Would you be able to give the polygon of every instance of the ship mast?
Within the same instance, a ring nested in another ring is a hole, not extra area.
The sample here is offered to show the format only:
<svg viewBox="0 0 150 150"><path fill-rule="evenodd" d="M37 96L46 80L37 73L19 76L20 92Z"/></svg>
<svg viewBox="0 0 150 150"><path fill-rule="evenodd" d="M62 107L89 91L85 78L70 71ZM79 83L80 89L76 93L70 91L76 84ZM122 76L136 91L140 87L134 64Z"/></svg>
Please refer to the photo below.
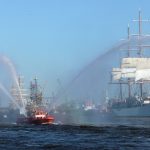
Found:
<svg viewBox="0 0 150 150"><path fill-rule="evenodd" d="M131 81L129 77L128 79L128 93L129 99L131 96ZM128 23L128 30L127 28L128 36L128 41L130 41L130 28ZM128 45L128 57L130 57L130 42Z"/></svg>
<svg viewBox="0 0 150 150"><path fill-rule="evenodd" d="M142 39L140 39L142 35L142 21L141 12L139 9L139 20L137 20L139 23L139 56L142 57L142 52L141 41L140 40ZM143 96L143 81L141 81L140 86L140 95L142 99Z"/></svg>
<svg viewBox="0 0 150 150"><path fill-rule="evenodd" d="M142 34L142 23L141 10L139 10L139 21L138 19L139 25L139 38Z"/></svg>
<svg viewBox="0 0 150 150"><path fill-rule="evenodd" d="M128 23L127 34L128 32L128 42L130 39L130 27ZM130 57L130 47L128 43L128 52L127 56Z"/></svg>
<svg viewBox="0 0 150 150"><path fill-rule="evenodd" d="M142 57L142 50L140 38L142 35L142 21L141 12L139 9L139 56ZM141 81L140 86L140 93L142 99L143 96L143 81Z"/></svg>
<svg viewBox="0 0 150 150"><path fill-rule="evenodd" d="M123 83L119 82L120 86L120 96L121 102L123 100L122 89L122 84Z"/></svg>
<svg viewBox="0 0 150 150"><path fill-rule="evenodd" d="M31 101L35 103L36 106L37 104L37 106L42 104L42 91L41 91L39 86L38 83L36 76L34 79L34 82L31 82L30 86L31 94L30 92L30 97Z"/></svg>
<svg viewBox="0 0 150 150"><path fill-rule="evenodd" d="M139 11L139 16L138 20L133 20L134 22L138 22L139 29L138 38L138 48L139 50L138 55L139 57L143 57L142 50L141 38L142 36L142 22L147 22L150 20L142 20L141 11L140 9ZM140 95L142 99L143 96L143 81L141 80L139 84L140 84Z"/></svg>

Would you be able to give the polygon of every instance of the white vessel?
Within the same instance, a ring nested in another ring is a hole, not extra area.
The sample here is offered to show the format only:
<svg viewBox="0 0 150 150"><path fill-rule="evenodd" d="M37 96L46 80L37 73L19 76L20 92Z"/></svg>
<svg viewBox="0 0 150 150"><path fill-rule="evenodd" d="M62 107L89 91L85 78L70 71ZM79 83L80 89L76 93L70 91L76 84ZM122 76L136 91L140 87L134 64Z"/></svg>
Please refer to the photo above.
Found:
<svg viewBox="0 0 150 150"><path fill-rule="evenodd" d="M150 45L146 43L146 45L143 41L150 35L144 35L142 32L142 22L145 21L150 21L148 20L142 20L141 13L141 11L139 11L139 18L138 20L134 20L132 21L137 21L139 26L139 30L138 34L130 34L129 26L128 29L128 39L127 55L121 59L120 67L116 68L112 68L112 79L111 84L119 86L118 98L110 98L108 106L110 110L111 110L114 115L121 117L150 117L150 91L149 93L150 85L150 56L143 52L147 51L146 50L150 49ZM134 46L129 42L135 41L134 42ZM125 92L125 87L127 90L126 94Z"/></svg>

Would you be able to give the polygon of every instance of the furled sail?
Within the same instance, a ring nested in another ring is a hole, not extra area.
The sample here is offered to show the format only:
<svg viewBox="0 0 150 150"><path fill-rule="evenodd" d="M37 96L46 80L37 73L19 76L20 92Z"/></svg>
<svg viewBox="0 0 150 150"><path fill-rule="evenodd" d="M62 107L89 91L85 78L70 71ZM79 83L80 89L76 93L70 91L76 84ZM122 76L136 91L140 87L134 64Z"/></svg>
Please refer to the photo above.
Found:
<svg viewBox="0 0 150 150"><path fill-rule="evenodd" d="M123 58L122 61L121 68L135 68L144 69L148 69L149 68L150 70L150 58Z"/></svg>
<svg viewBox="0 0 150 150"><path fill-rule="evenodd" d="M136 68L122 68L121 71L121 77L124 78L135 78L135 76Z"/></svg>
<svg viewBox="0 0 150 150"><path fill-rule="evenodd" d="M112 70L112 74L113 80L120 80L121 78L121 68L113 68Z"/></svg>
<svg viewBox="0 0 150 150"><path fill-rule="evenodd" d="M112 72L113 78L113 80L120 80L122 78L135 78L135 76L136 68L113 68Z"/></svg>
<svg viewBox="0 0 150 150"><path fill-rule="evenodd" d="M136 80L134 81L144 80L142 81L146 80L150 80L150 58L124 58L122 59L121 68L113 68L112 72L113 78L113 80L118 80L126 78L132 78Z"/></svg>
<svg viewBox="0 0 150 150"><path fill-rule="evenodd" d="M138 59L140 58L124 58L122 59L121 68L131 68L136 67L137 64L139 60Z"/></svg>

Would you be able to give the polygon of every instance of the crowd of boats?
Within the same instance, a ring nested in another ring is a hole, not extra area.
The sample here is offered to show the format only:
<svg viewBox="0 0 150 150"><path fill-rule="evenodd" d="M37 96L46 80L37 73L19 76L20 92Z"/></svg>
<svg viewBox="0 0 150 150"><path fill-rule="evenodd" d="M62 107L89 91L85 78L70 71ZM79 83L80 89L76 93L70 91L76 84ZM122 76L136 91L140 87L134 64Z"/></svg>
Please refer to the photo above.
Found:
<svg viewBox="0 0 150 150"><path fill-rule="evenodd" d="M150 58L148 55L144 55L144 50L149 49L150 45L143 44L143 38L150 36L148 35L144 35L141 28L142 26L142 22L141 11L139 11L139 16L138 20L133 20L138 22L139 26L139 30L138 34L130 34L130 30L128 26L128 39L127 37L128 45L126 50L126 54L121 60L119 68L112 68L110 86L118 86L119 90L118 95L112 98L105 99L107 103L100 104L96 104L91 100L76 104L72 102L68 102L53 106L49 108L44 98L43 93L40 88L36 77L30 84L30 94L27 93L23 86L23 82L21 77L18 78L19 88L15 86L11 87L11 92L12 96L19 107L15 103L11 103L8 108L0 108L0 122L13 122L15 121L19 124L42 124L63 123L71 123L78 124L83 122L86 123L92 123L96 121L101 121L101 119L108 119L116 117L150 117L150 94L149 90L144 90L149 88L150 78ZM134 47L131 43L132 39L136 40ZM137 90L133 94L133 88ZM124 93L125 87L128 92Z"/></svg>
<svg viewBox="0 0 150 150"><path fill-rule="evenodd" d="M91 123L97 121L99 117L107 114L107 112L106 108L102 105L98 104L94 104L94 102L89 100L81 103L76 103L72 101L68 102L65 102L58 105L55 105L50 102L49 103L45 97L44 98L43 92L40 85L39 86L38 81L36 77L30 84L30 89L27 93L27 89L24 88L23 77L18 77L19 89L18 86L12 86L11 90L11 94L15 102L15 103L12 101L7 108L0 108L0 114L1 114L0 118L0 122L3 123L8 123L27 124L50 124L54 123L65 124L72 124Z"/></svg>

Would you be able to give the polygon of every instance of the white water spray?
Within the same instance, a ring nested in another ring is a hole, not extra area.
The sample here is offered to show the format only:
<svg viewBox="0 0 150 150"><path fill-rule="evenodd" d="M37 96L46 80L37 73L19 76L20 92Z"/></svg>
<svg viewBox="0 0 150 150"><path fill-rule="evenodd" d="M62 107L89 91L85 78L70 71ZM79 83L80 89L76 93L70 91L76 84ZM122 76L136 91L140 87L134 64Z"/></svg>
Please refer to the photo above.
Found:
<svg viewBox="0 0 150 150"><path fill-rule="evenodd" d="M16 70L13 64L9 58L3 55L4 56L0 56L0 59L1 63L5 64L8 68L9 72L10 72L15 83L18 89L20 100L22 104L22 106L20 106L19 104L15 105L19 108L21 114L25 114L24 115L26 114L25 107L25 103L22 97L21 91L19 86L17 72L16 74ZM14 100L12 101L16 104L15 100L13 99L12 98L9 93L4 87L5 86L0 85L2 86L0 88L3 89L3 90L8 97L12 100Z"/></svg>
<svg viewBox="0 0 150 150"><path fill-rule="evenodd" d="M6 88L0 83L0 88L4 93L5 94L6 94L11 101L15 104L18 109L21 107L15 102L15 101L10 94Z"/></svg>

